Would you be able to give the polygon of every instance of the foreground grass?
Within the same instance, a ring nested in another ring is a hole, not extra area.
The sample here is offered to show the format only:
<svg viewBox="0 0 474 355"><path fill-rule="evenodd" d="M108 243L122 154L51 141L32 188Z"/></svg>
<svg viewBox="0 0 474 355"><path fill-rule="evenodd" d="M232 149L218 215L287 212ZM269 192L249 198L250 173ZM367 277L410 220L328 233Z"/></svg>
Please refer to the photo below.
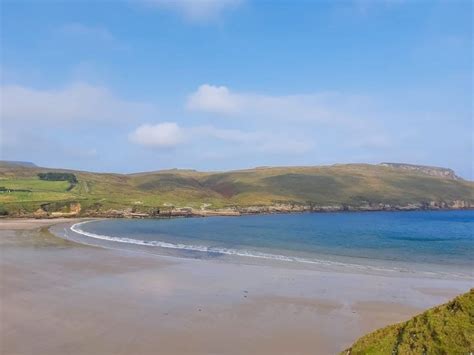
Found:
<svg viewBox="0 0 474 355"><path fill-rule="evenodd" d="M467 293L462 295L443 305L430 309L406 322L386 327L360 338L351 348L342 352L341 354L359 355L382 354L394 355L399 354L472 354L474 350L474 288Z"/></svg>

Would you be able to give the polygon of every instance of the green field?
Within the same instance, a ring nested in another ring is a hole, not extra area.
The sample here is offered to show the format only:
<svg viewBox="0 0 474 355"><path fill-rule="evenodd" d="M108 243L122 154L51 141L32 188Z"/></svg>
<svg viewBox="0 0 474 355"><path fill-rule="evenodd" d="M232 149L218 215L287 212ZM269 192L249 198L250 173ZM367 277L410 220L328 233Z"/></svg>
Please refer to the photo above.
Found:
<svg viewBox="0 0 474 355"><path fill-rule="evenodd" d="M12 178L8 179L0 179L0 187L4 187L8 189L19 190L23 189L26 190L30 190L33 192L40 192L44 191L49 192L65 192L69 188L70 184L66 181L45 181L35 177L36 178L26 178L16 179Z"/></svg>
<svg viewBox="0 0 474 355"><path fill-rule="evenodd" d="M98 214L113 210L123 210L147 213L154 209L166 210L189 207L198 210L204 207L209 210L236 209L282 205L287 206L304 206L316 210L324 207L344 209L370 208L374 209L443 207L448 208L474 207L474 183L460 179L434 176L423 169L415 171L379 165L357 164L311 167L298 167L264 168L225 172L199 172L191 170L171 170L127 175L121 174L107 174L16 166L1 162L0 167L0 197L0 212L13 216L30 214L41 209L49 211L67 211L70 204L81 204L81 214ZM38 174L47 172L74 174L76 182L39 180Z"/></svg>
<svg viewBox="0 0 474 355"><path fill-rule="evenodd" d="M464 294L445 304L431 309L417 316L406 322L394 325L378 330L359 339L350 349L343 351L340 355L358 355L427 354L471 354L474 350L474 288L468 293Z"/></svg>

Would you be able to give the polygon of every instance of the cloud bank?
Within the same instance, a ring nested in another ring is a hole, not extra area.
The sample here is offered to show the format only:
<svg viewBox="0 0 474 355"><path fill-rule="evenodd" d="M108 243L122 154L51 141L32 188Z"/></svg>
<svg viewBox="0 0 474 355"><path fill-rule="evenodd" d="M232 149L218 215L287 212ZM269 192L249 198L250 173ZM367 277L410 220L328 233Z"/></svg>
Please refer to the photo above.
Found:
<svg viewBox="0 0 474 355"><path fill-rule="evenodd" d="M46 89L37 89L16 85L1 86L1 97L2 101L1 116L7 122L21 122L49 124L64 124L73 122L90 121L98 122L103 121L115 122L137 118L150 115L157 111L154 105L146 103L124 100L117 97L107 88L83 83L74 83L61 89L50 90Z"/></svg>
<svg viewBox="0 0 474 355"><path fill-rule="evenodd" d="M313 146L313 142L302 139L291 138L286 135L277 134L264 131L247 131L236 129L232 129L218 128L211 125L203 125L184 127L175 122L161 122L163 123L141 125L128 135L131 142L145 147L159 149L166 148L177 148L184 145L194 144L198 144L204 141L218 141L235 146L243 151L254 150L258 152L278 153L287 154L299 154L309 151Z"/></svg>
<svg viewBox="0 0 474 355"><path fill-rule="evenodd" d="M315 122L335 124L354 124L362 119L366 119L368 113L363 111L370 103L370 99L364 96L343 94L335 92L322 92L311 94L281 95L268 95L234 92L225 86L218 86L207 84L203 84L194 92L189 95L186 105L187 109L192 111L216 114L224 116L243 117L255 119L265 119L300 122Z"/></svg>

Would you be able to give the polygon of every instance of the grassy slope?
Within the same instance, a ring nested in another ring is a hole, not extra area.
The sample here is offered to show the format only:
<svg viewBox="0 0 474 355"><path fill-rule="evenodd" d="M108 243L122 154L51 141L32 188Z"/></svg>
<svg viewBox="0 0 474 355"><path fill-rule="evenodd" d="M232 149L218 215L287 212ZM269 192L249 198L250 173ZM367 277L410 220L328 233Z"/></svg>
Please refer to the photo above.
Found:
<svg viewBox="0 0 474 355"><path fill-rule="evenodd" d="M349 349L340 354L361 354L367 355L376 354L468 354L474 351L474 288L469 293L464 294L445 304L428 310L406 322L390 326L376 331L361 338Z"/></svg>
<svg viewBox="0 0 474 355"><path fill-rule="evenodd" d="M472 182L446 179L428 176L421 173L376 165L352 164L321 167L302 167L264 168L218 173L206 173L189 170L173 170L127 175L74 172L80 182L70 191L66 191L69 183L42 181L38 180L36 173L59 170L33 167L24 167L0 165L0 186L10 187L20 186L33 192L16 192L0 194L0 207L12 212L20 210L27 212L35 211L41 204L54 201L61 203L80 202L84 209L101 210L126 208L134 206L139 210L172 205L179 207L188 206L198 208L206 203L211 209L233 206L262 206L280 203L294 203L324 205L345 205L358 206L368 203L382 203L403 205L431 201L444 201L465 200L474 202Z"/></svg>

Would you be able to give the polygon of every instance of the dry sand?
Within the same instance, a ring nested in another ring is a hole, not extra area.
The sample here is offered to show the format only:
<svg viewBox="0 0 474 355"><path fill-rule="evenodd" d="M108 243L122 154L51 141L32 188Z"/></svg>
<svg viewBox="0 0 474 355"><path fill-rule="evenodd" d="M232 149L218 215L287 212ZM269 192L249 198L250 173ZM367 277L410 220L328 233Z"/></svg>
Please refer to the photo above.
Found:
<svg viewBox="0 0 474 355"><path fill-rule="evenodd" d="M334 354L348 346L358 337L381 326L404 320L425 308L441 303L458 294L466 291L472 286L469 281L403 277L394 277L288 268L275 266L238 264L208 260L181 259L80 245L51 235L45 227L58 221L0 221L0 350L2 354L222 354Z"/></svg>

